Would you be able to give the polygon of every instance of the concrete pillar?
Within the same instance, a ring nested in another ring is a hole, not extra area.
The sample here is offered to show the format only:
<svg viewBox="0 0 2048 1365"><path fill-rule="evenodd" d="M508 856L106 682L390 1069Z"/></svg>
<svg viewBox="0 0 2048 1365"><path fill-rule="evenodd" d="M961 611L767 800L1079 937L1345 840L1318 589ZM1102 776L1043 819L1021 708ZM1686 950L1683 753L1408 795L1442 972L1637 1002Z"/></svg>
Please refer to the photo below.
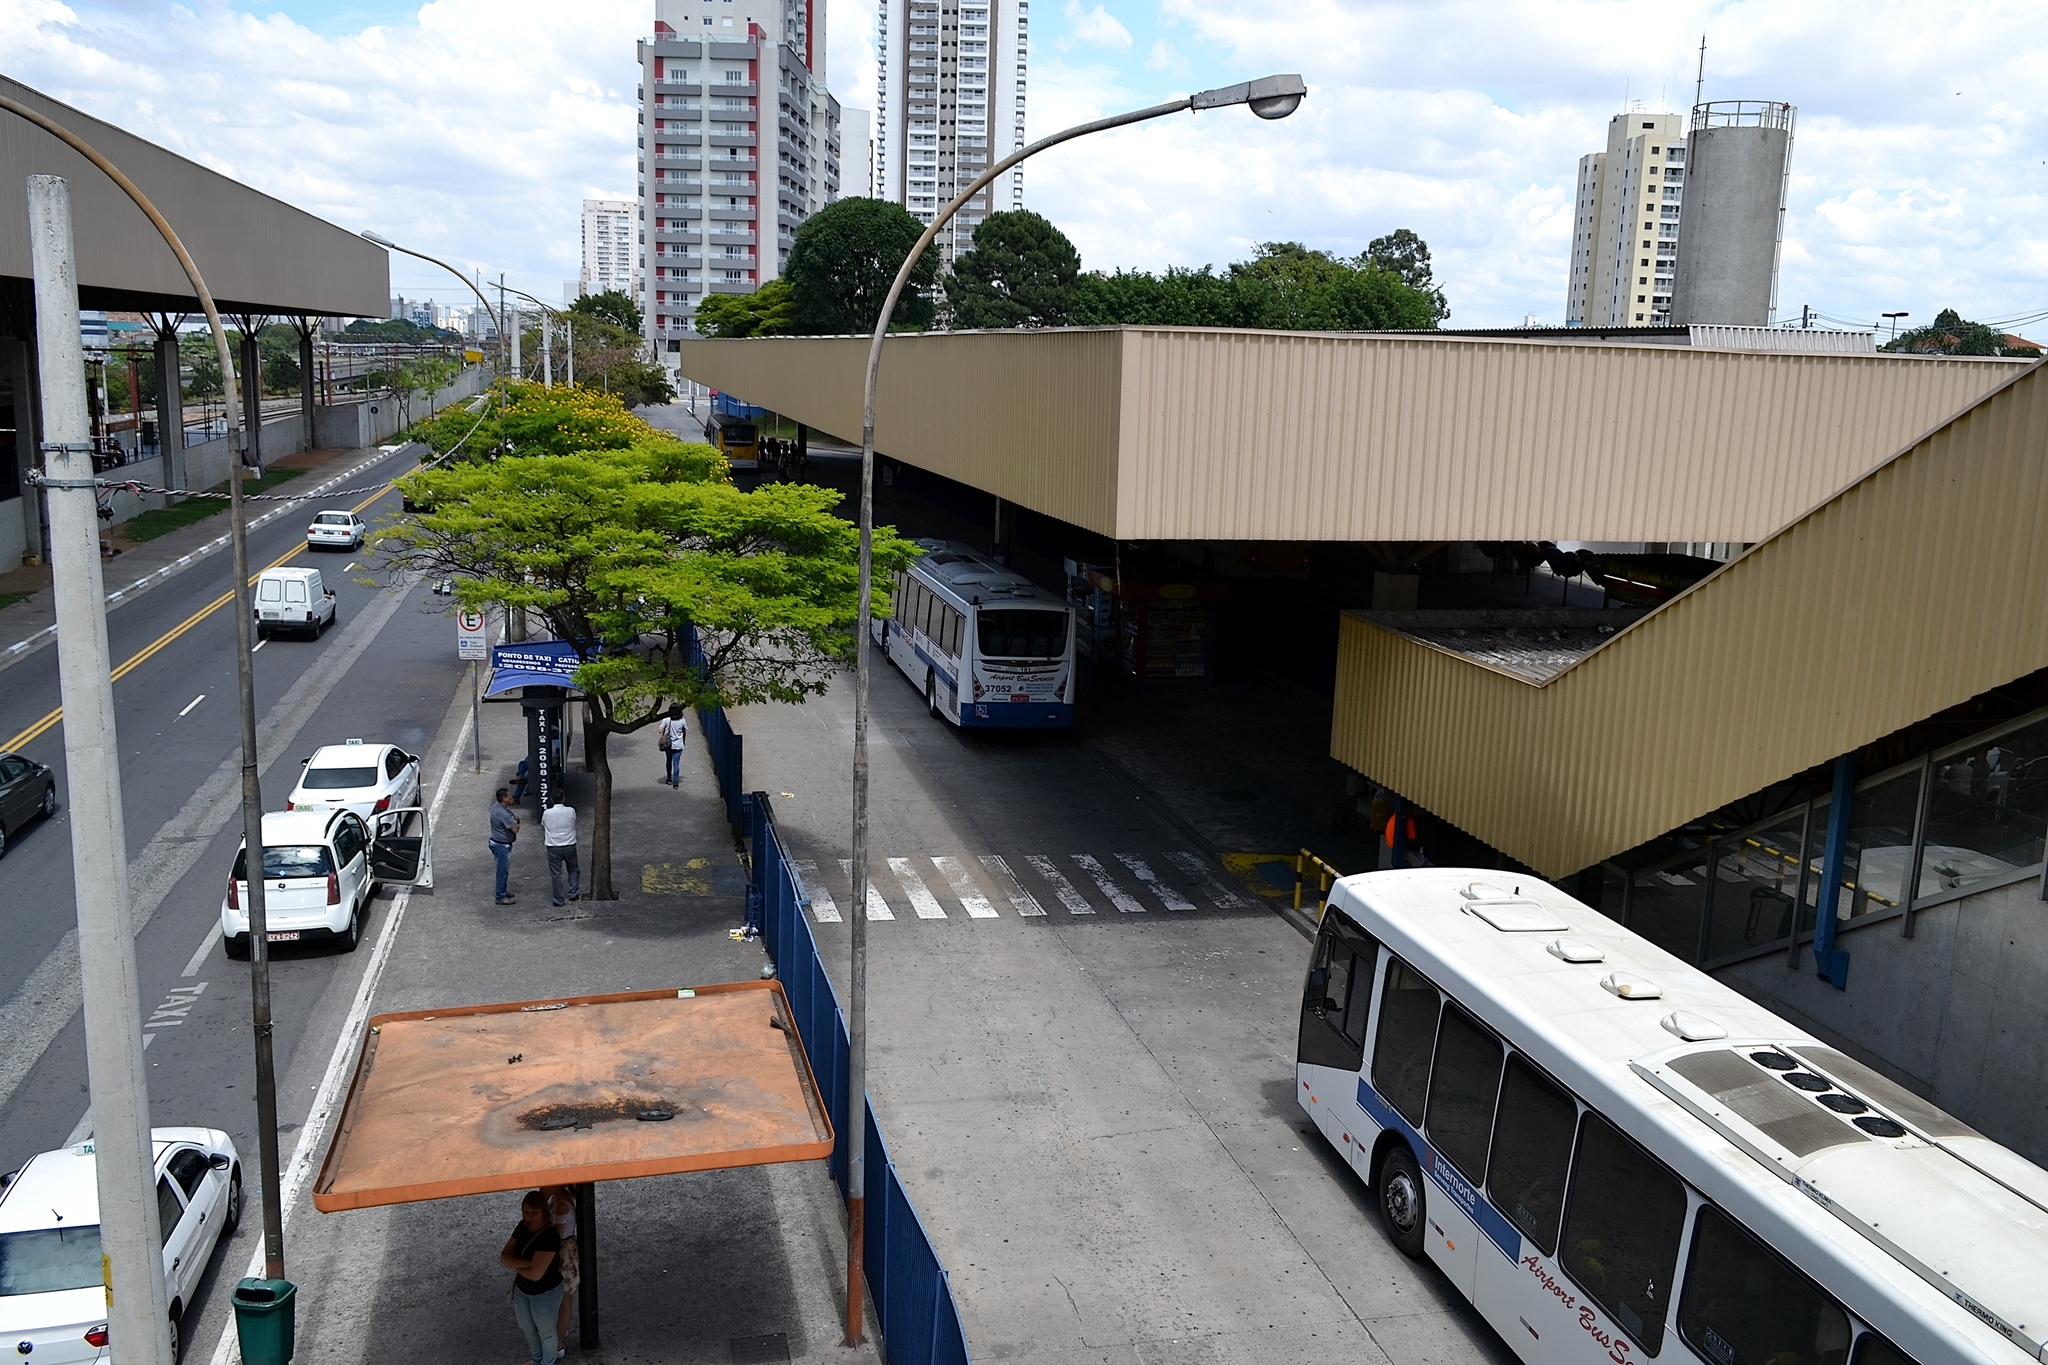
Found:
<svg viewBox="0 0 2048 1365"><path fill-rule="evenodd" d="M302 315L296 322L299 338L300 383L303 433L303 450L309 452L315 448L315 387L313 338L318 320Z"/></svg>
<svg viewBox="0 0 2048 1365"><path fill-rule="evenodd" d="M159 436L164 456L165 481L169 487L186 488L186 458L182 414L182 358L178 343L177 324L182 318L159 314L151 321L156 330L155 360L158 378L156 408ZM174 503L181 499L171 498L167 502Z"/></svg>
<svg viewBox="0 0 2048 1365"><path fill-rule="evenodd" d="M261 363L256 334L263 319L245 317L239 320L242 326L241 353L237 360L241 373L241 389L244 419L248 435L244 463L257 470L259 478L263 470L262 431L262 398Z"/></svg>

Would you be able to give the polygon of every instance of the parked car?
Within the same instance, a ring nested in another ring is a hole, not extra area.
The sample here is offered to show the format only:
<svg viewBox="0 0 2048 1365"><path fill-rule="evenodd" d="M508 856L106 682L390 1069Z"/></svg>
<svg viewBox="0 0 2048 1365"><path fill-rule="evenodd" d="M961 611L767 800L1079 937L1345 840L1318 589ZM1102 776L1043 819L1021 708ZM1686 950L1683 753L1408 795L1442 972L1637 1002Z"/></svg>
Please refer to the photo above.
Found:
<svg viewBox="0 0 2048 1365"><path fill-rule="evenodd" d="M380 885L432 886L432 865L424 812L418 807L393 807L366 820L346 807L269 813L262 816L262 869L268 942L331 940L347 953L358 947L369 903ZM224 944L228 957L246 960L251 950L245 841L238 850L219 912Z"/></svg>
<svg viewBox="0 0 2048 1365"><path fill-rule="evenodd" d="M52 769L22 755L0 751L0 857L5 857L11 835L34 819L52 816L57 809L56 780Z"/></svg>
<svg viewBox="0 0 2048 1365"><path fill-rule="evenodd" d="M303 763L301 775L287 802L289 810L304 811L347 808L367 821L371 816L396 808L417 806L420 798L420 758L392 744L365 744L361 739L350 739L345 744L323 746Z"/></svg>
<svg viewBox="0 0 2048 1365"><path fill-rule="evenodd" d="M252 604L258 638L267 638L279 629L294 629L314 638L338 619L335 593L325 588L320 570L298 567L266 569L258 578Z"/></svg>
<svg viewBox="0 0 2048 1365"><path fill-rule="evenodd" d="M328 509L317 513L307 531L308 548L313 550L326 549L337 549L352 551L361 547L367 534L367 525L357 513L346 509Z"/></svg>
<svg viewBox="0 0 2048 1365"><path fill-rule="evenodd" d="M0 1336L33 1365L67 1365L108 1360L107 1300L102 1261L94 1142L39 1154L0 1181ZM228 1133L196 1126L152 1129L172 1360L177 1359L181 1317L206 1271L216 1248L233 1235L243 1209L243 1180L236 1149Z"/></svg>

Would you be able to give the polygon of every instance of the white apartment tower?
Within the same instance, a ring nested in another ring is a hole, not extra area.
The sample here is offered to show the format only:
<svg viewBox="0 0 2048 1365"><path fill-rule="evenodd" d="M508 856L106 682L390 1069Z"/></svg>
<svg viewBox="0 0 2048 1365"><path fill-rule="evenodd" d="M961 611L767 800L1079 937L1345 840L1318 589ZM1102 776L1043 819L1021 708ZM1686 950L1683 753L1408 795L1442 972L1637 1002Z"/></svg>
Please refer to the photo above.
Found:
<svg viewBox="0 0 2048 1365"><path fill-rule="evenodd" d="M925 224L993 162L1024 146L1030 0L879 0L877 44L877 101L874 130L876 197L897 202ZM938 240L947 263L971 245L974 229L988 212L1023 207L1022 169L985 188Z"/></svg>
<svg viewBox="0 0 2048 1365"><path fill-rule="evenodd" d="M1679 238L1686 152L1683 115L1651 114L1636 110L1614 116L1610 123L1607 150L1583 156L1579 162L1566 325L1596 327L1668 324Z"/></svg>
<svg viewBox="0 0 2048 1365"><path fill-rule="evenodd" d="M577 293L593 294L615 289L637 299L640 295L635 204L629 200L584 199L582 219L582 262Z"/></svg>
<svg viewBox="0 0 2048 1365"><path fill-rule="evenodd" d="M750 293L781 274L798 226L810 213L839 197L839 105L825 85L825 0L655 0L654 32L637 43L641 74L638 237L642 305L647 334L666 361L673 344L691 333L695 307L706 293Z"/></svg>

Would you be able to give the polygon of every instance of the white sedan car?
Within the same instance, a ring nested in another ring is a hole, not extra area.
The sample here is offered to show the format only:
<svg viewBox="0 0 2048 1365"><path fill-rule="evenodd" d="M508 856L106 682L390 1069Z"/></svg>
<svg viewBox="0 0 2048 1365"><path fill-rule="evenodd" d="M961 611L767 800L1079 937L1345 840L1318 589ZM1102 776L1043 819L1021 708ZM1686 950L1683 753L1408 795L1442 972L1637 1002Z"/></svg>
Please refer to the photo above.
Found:
<svg viewBox="0 0 2048 1365"><path fill-rule="evenodd" d="M262 878L264 884L267 940L274 943L331 939L346 953L359 946L364 919L378 883L370 864L371 834L364 820L345 808L331 811L268 812L262 816ZM238 850L219 912L226 954L232 959L246 960L251 950L246 843Z"/></svg>
<svg viewBox="0 0 2048 1365"><path fill-rule="evenodd" d="M0 1336L33 1365L68 1365L109 1360L106 1296L102 1265L94 1144L87 1143L35 1156L0 1183ZM203 1277L216 1247L232 1235L243 1212L243 1186L238 1154L228 1133L202 1127L152 1129L172 1359L177 1358L180 1318Z"/></svg>
<svg viewBox="0 0 2048 1365"><path fill-rule="evenodd" d="M344 744L323 746L305 761L300 778L290 795L287 809L297 811L351 810L366 821L389 810L420 805L420 758L392 744L366 744L356 738Z"/></svg>
<svg viewBox="0 0 2048 1365"><path fill-rule="evenodd" d="M360 516L348 509L329 509L318 512L307 530L308 549L336 549L352 551L361 547L366 536L368 526Z"/></svg>

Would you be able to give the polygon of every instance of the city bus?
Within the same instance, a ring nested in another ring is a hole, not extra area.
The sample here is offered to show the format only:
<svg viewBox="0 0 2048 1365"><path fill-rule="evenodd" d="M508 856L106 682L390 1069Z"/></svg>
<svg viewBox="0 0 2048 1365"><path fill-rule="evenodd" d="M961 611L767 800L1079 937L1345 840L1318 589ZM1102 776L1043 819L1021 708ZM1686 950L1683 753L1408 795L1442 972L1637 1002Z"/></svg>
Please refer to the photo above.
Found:
<svg viewBox="0 0 2048 1365"><path fill-rule="evenodd" d="M759 467L759 428L754 422L719 415L705 424L705 439L727 458L730 467L735 470L753 470Z"/></svg>
<svg viewBox="0 0 2048 1365"><path fill-rule="evenodd" d="M925 696L929 713L966 728L1058 728L1072 725L1075 673L1072 610L1063 599L974 551L941 540L919 540L925 553L894 580L894 618L875 620L873 639Z"/></svg>
<svg viewBox="0 0 2048 1365"><path fill-rule="evenodd" d="M1495 870L1415 869L1363 874L1335 882L1312 949L1299 1028L1296 1100L1372 1194L1385 1232L1404 1253L1433 1262L1528 1365L1616 1365L1653 1359L1708 1365L1934 1365L2039 1360L2048 1330L2048 1172L1544 882Z"/></svg>

